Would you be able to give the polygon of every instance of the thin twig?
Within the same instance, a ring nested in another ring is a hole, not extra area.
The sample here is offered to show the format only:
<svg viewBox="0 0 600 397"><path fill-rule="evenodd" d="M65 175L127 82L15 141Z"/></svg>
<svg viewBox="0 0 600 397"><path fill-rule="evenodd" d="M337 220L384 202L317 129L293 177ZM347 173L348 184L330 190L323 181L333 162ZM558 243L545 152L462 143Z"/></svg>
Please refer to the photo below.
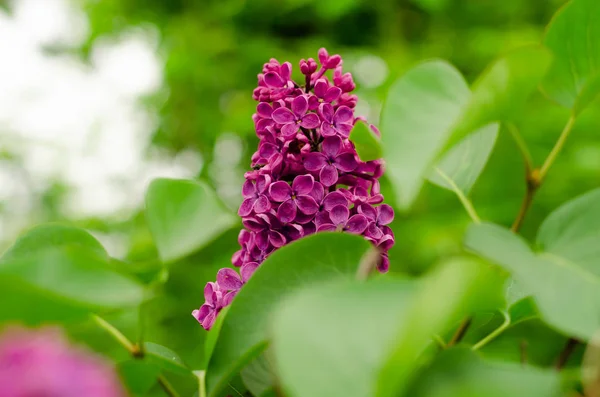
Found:
<svg viewBox="0 0 600 397"><path fill-rule="evenodd" d="M513 138L523 158L525 165L527 175L533 170L533 162L532 157L526 144L515 125L511 123L506 124L507 129Z"/></svg>
<svg viewBox="0 0 600 397"><path fill-rule="evenodd" d="M453 336L447 345L447 348L454 346L462 340L471 324L473 319L469 316L463 320Z"/></svg>
<svg viewBox="0 0 600 397"><path fill-rule="evenodd" d="M527 189L518 214L511 228L512 232L517 232L520 228L531 205L535 194L543 182L550 168L553 164L564 145L572 129L575 122L575 116L572 114L569 118L559 138L540 169L532 169L531 161L527 151L524 152L521 146L525 143L516 138L517 143L521 151L524 155L526 163L526 183Z"/></svg>
<svg viewBox="0 0 600 397"><path fill-rule="evenodd" d="M573 338L569 338L565 346L561 352L557 360L555 365L555 369L559 371L565 366L569 358L576 348L580 343L577 339Z"/></svg>
<svg viewBox="0 0 600 397"><path fill-rule="evenodd" d="M356 279L360 281L366 280L371 272L377 267L377 264L380 259L380 253L378 249L371 247L363 256L360 261L359 265L356 272Z"/></svg>
<svg viewBox="0 0 600 397"><path fill-rule="evenodd" d="M481 220L476 211L473 205L469 199L465 195L462 191L450 177L437 167L434 168L437 174L449 185L457 196L460 201L468 214L475 223L481 223Z"/></svg>
<svg viewBox="0 0 600 397"><path fill-rule="evenodd" d="M127 350L134 359L143 359L144 355L143 352L138 345L134 344L122 333L112 325L102 318L92 313L91 318L96 324L106 331L122 346ZM179 395L165 377L162 374L157 377L158 382L165 392L170 397L179 397Z"/></svg>
<svg viewBox="0 0 600 397"><path fill-rule="evenodd" d="M520 344L520 356L521 364L524 366L526 366L528 361L527 352L527 350L528 344L526 340L522 340Z"/></svg>
<svg viewBox="0 0 600 397"><path fill-rule="evenodd" d="M509 314L505 311L501 311L504 318L504 322L497 328L489 334L474 345L472 346L472 350L477 350L481 348L490 342L498 336L508 328L511 322Z"/></svg>
<svg viewBox="0 0 600 397"><path fill-rule="evenodd" d="M540 170L540 181L543 181L548 171L554 162L560 152L564 146L565 142L569 135L575 122L575 116L572 114L569 119L562 132L560 136L552 150L546 159Z"/></svg>

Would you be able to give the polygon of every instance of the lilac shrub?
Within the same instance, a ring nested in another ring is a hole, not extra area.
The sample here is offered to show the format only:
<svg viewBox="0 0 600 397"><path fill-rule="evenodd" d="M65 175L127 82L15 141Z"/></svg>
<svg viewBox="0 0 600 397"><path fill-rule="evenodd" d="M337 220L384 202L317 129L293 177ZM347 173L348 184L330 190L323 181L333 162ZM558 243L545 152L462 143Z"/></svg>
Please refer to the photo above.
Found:
<svg viewBox="0 0 600 397"><path fill-rule="evenodd" d="M86 350L68 345L62 334L58 329L50 328L35 330L30 330L18 327L13 327L4 331L0 337L0 397L60 396L65 397L123 397L127 395L120 383L112 365L97 355Z"/></svg>
<svg viewBox="0 0 600 397"><path fill-rule="evenodd" d="M288 62L281 64L274 58L265 64L258 78L258 86L253 93L253 98L259 102L253 118L257 135L260 140L258 149L252 156L252 170L245 174L246 180L242 188L243 201L238 212L244 227L238 238L241 249L232 256L233 265L240 268L240 274L229 268L219 270L216 283L209 282L204 289L205 303L192 314L205 329L210 329L219 311L226 307L260 264L276 249L301 237L322 231L337 231L362 235L380 250L380 257L377 267L380 272L386 272L389 266L388 251L394 244L394 235L389 226L394 216L392 208L384 203L378 180L384 172L383 160L361 161L349 136L354 124L363 119L354 115L357 97L351 93L355 88L351 73L342 73L342 58L338 55L329 56L325 48L318 52L319 67L315 59L300 60L300 70L306 79L302 87L291 79L292 65ZM371 125L371 130L379 136L377 128ZM325 74L333 70L331 79Z"/></svg>

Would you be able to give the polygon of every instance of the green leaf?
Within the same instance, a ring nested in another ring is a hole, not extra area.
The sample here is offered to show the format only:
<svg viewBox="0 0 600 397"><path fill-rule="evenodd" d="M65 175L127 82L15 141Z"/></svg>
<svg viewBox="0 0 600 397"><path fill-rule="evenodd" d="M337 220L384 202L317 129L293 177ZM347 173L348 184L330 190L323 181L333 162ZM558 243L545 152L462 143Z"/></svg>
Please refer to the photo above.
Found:
<svg viewBox="0 0 600 397"><path fill-rule="evenodd" d="M237 218L226 209L209 186L203 182L186 180L156 179L151 183L146 195L146 213L150 229L155 240L159 254L163 262L172 262L200 249L237 223Z"/></svg>
<svg viewBox="0 0 600 397"><path fill-rule="evenodd" d="M534 300L530 297L526 297L511 305L509 312L510 317L511 321L511 325L515 325L522 321L530 320L539 317L539 312L536 305Z"/></svg>
<svg viewBox="0 0 600 397"><path fill-rule="evenodd" d="M600 277L600 227L600 189L596 189L566 203L553 212L545 219L538 232L537 243L544 251L567 259L585 268Z"/></svg>
<svg viewBox="0 0 600 397"><path fill-rule="evenodd" d="M600 3L595 0L574 0L568 3L557 12L549 25L543 43L554 53L554 60L545 79L542 84L543 91L551 98L563 106L573 110L574 114L580 113L600 92Z"/></svg>
<svg viewBox="0 0 600 397"><path fill-rule="evenodd" d="M558 255L549 253L535 254L521 237L502 227L490 224L471 225L465 237L465 246L482 256L500 265L510 272L521 285L533 295L542 317L548 324L565 333L585 340L589 339L600 326L600 279L578 264Z"/></svg>
<svg viewBox="0 0 600 397"><path fill-rule="evenodd" d="M444 61L435 60L422 63L410 70L392 85L382 110L381 126L382 130L382 145L386 162L386 173L393 183L399 207L407 209L417 196L434 160L449 138L454 124L469 99L470 93L462 75L452 66Z"/></svg>
<svg viewBox="0 0 600 397"><path fill-rule="evenodd" d="M417 284L409 280L397 280L386 278L367 282L347 281L309 287L301 291L283 303L274 315L273 328L273 350L278 374L290 395L318 397L372 396L375 382L381 362L385 357L398 329L405 319L404 314L410 306Z"/></svg>
<svg viewBox="0 0 600 397"><path fill-rule="evenodd" d="M155 364L140 360L128 360L117 364L118 371L126 387L131 393L137 396L145 396L157 382L157 378L160 373L160 368Z"/></svg>
<svg viewBox="0 0 600 397"><path fill-rule="evenodd" d="M144 300L143 287L132 279L112 270L105 258L93 251L76 246L70 246L65 248L47 249L15 258L12 255L0 261L0 276L19 280L47 293L70 300L75 303L80 304L93 308L118 308L137 305Z"/></svg>
<svg viewBox="0 0 600 397"><path fill-rule="evenodd" d="M513 51L497 60L477 79L472 88L473 94L462 115L460 122L457 124L452 143L476 129L493 121L500 121L513 120L515 115L523 113L525 103L529 96L533 93L544 76L551 60L550 52L538 45L523 47Z"/></svg>
<svg viewBox="0 0 600 397"><path fill-rule="evenodd" d="M273 369L273 365L270 361L267 352L264 352L246 366L240 373L242 379L247 389L255 396L262 396L274 387L275 383L275 377Z"/></svg>
<svg viewBox="0 0 600 397"><path fill-rule="evenodd" d="M205 361L203 367L204 369L208 367L208 364L212 355L218 339L223 322L229 310L229 306L221 310L209 332L207 333L204 344L204 353Z"/></svg>
<svg viewBox="0 0 600 397"><path fill-rule="evenodd" d="M75 322L87 319L90 311L88 306L74 302L51 292L42 290L21 280L14 277L8 277L0 275L0 318L0 322L15 321L31 325L37 325L50 322L69 323Z"/></svg>
<svg viewBox="0 0 600 397"><path fill-rule="evenodd" d="M217 342L207 369L207 385L210 396L215 396L226 387L228 381L249 362L264 350L268 344L267 323L273 309L284 296L298 288L321 281L343 277L350 278L354 276L359 260L371 246L363 237L344 233L318 233L301 239L279 249L269 256L235 298L223 322Z"/></svg>
<svg viewBox="0 0 600 397"><path fill-rule="evenodd" d="M349 138L353 143L360 159L365 162L380 159L382 158L382 150L380 140L371 130L365 122L359 121L354 125Z"/></svg>
<svg viewBox="0 0 600 397"><path fill-rule="evenodd" d="M389 347L390 353L382 366L377 383L377 397L389 397L403 395L414 373L415 364L429 343L432 335L445 333L451 326L461 319L474 313L496 310L505 306L504 293L505 274L471 259L457 258L446 262L427 276L416 296L413 304L395 338L395 344Z"/></svg>
<svg viewBox="0 0 600 397"><path fill-rule="evenodd" d="M49 223L37 226L29 230L19 237L15 243L2 255L2 260L9 260L24 256L30 256L36 252L50 248L71 247L78 247L85 248L101 257L108 259L108 255L102 245L90 234L86 231L82 229L66 225Z"/></svg>
<svg viewBox="0 0 600 397"><path fill-rule="evenodd" d="M557 397L561 395L559 375L555 371L538 369L517 364L487 362L470 349L462 348L456 348L441 352L432 365L420 373L406 396L417 397L507 397Z"/></svg>
<svg viewBox="0 0 600 397"><path fill-rule="evenodd" d="M157 344L149 342L145 342L144 345L145 360L154 363L164 370L183 375L192 375L191 370L186 366L178 355L167 347Z"/></svg>
<svg viewBox="0 0 600 397"><path fill-rule="evenodd" d="M482 128L476 132L468 136L447 152L438 163L437 168L453 182L455 186L459 189L467 196L483 170L494 147L498 134L499 124L493 123ZM453 191L454 187L434 169L428 178L429 181L443 188Z"/></svg>

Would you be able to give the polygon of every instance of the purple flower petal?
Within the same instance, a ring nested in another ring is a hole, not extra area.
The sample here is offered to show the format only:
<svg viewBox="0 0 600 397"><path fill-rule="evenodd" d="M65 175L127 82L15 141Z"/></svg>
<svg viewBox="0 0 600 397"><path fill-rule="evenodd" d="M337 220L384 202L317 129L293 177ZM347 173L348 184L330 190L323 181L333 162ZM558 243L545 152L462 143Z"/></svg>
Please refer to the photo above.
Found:
<svg viewBox="0 0 600 397"><path fill-rule="evenodd" d="M244 250L237 250L232 256L231 260L233 265L237 267L240 267L244 262L244 254L245 254Z"/></svg>
<svg viewBox="0 0 600 397"><path fill-rule="evenodd" d="M241 267L240 272L242 279L242 283L246 283L256 270L259 266L258 263L252 262L248 262L250 263L245 264Z"/></svg>
<svg viewBox="0 0 600 397"><path fill-rule="evenodd" d="M292 194L292 190L288 183L283 181L278 181L271 184L268 190L270 198L274 201L279 202L283 202L289 199Z"/></svg>
<svg viewBox="0 0 600 397"><path fill-rule="evenodd" d="M337 225L341 225L345 224L348 220L349 214L349 210L346 206L340 205L335 205L329 212L329 216L333 224ZM366 222L365 227L366 229Z"/></svg>
<svg viewBox="0 0 600 397"><path fill-rule="evenodd" d="M260 145L259 149L259 153L260 157L269 160L271 157L279 152L279 149L277 145L271 143L265 142Z"/></svg>
<svg viewBox="0 0 600 397"><path fill-rule="evenodd" d="M387 225L393 221L394 217L394 212L391 206L390 206L386 204L382 204L381 206L377 207L378 216L377 220L380 225Z"/></svg>
<svg viewBox="0 0 600 397"><path fill-rule="evenodd" d="M257 178L255 188L256 186L256 191L259 193L264 193L267 189L271 183L271 177L267 175L261 175Z"/></svg>
<svg viewBox="0 0 600 397"><path fill-rule="evenodd" d="M333 117L333 121L337 124L346 123L351 122L353 118L353 112L349 107L345 106L340 106L335 113Z"/></svg>
<svg viewBox="0 0 600 397"><path fill-rule="evenodd" d="M276 231L270 230L272 231L269 231L268 239L270 244L274 246L276 248L282 247L286 242L286 238L280 233Z"/></svg>
<svg viewBox="0 0 600 397"><path fill-rule="evenodd" d="M292 183L292 191L297 195L304 195L308 194L312 191L314 183L314 179L312 175L301 175L296 177Z"/></svg>
<svg viewBox="0 0 600 397"><path fill-rule="evenodd" d="M295 123L296 119L296 118L292 111L284 107L281 107L273 111L272 116L271 116L274 121L280 124Z"/></svg>
<svg viewBox="0 0 600 397"><path fill-rule="evenodd" d="M370 222L367 227L364 233L366 237L367 237L373 240L373 241L377 241L383 237L383 233L379 227L377 226L375 222Z"/></svg>
<svg viewBox="0 0 600 397"><path fill-rule="evenodd" d="M209 282L205 285L204 292L205 302L211 305L215 305L216 303L217 302L213 301L213 296L215 291L218 291L219 287L214 283L213 282Z"/></svg>
<svg viewBox="0 0 600 397"><path fill-rule="evenodd" d="M296 205L293 200L287 200L280 205L277 212L277 217L281 222L286 223L292 222L296 218L297 209Z"/></svg>
<svg viewBox="0 0 600 397"><path fill-rule="evenodd" d="M196 319L199 323L202 323L209 314L213 309L214 308L210 305L205 303L197 310L193 310L192 314Z"/></svg>
<svg viewBox="0 0 600 397"><path fill-rule="evenodd" d="M365 215L370 221L376 221L377 219L377 210L372 206L368 204L360 204L357 209L358 213Z"/></svg>
<svg viewBox="0 0 600 397"><path fill-rule="evenodd" d="M379 247L385 251L387 251L393 247L394 243L394 239L395 238L390 235L384 235L382 239L378 242L378 247Z"/></svg>
<svg viewBox="0 0 600 397"><path fill-rule="evenodd" d="M321 135L324 137L332 137L337 135L337 131L335 129L331 124L327 122L323 122L321 125Z"/></svg>
<svg viewBox="0 0 600 397"><path fill-rule="evenodd" d="M311 196L305 195L301 195L296 197L296 204L299 210L305 214L313 214L317 212L319 207L315 200Z"/></svg>
<svg viewBox="0 0 600 397"><path fill-rule="evenodd" d="M333 223L332 222L329 216L329 212L327 211L320 211L322 212L318 212L315 216L315 223L317 227L323 224L329 223Z"/></svg>
<svg viewBox="0 0 600 397"><path fill-rule="evenodd" d="M317 227L317 232L330 231L336 231L337 229L335 225L331 224L323 224Z"/></svg>
<svg viewBox="0 0 600 397"><path fill-rule="evenodd" d="M307 154L304 160L304 167L309 171L318 171L322 169L327 163L327 159L322 153L316 152L312 152Z"/></svg>
<svg viewBox="0 0 600 397"><path fill-rule="evenodd" d="M327 102L331 102L335 101L341 96L342 92L342 90L338 87L330 87L324 97L321 97Z"/></svg>
<svg viewBox="0 0 600 397"><path fill-rule="evenodd" d="M377 265L377 268L380 273L387 273L389 269L390 262L388 257L386 254L382 254L380 259Z"/></svg>
<svg viewBox="0 0 600 397"><path fill-rule="evenodd" d="M337 136L334 136L325 138L322 144L322 150L325 155L330 158L335 158L341 150L342 144L342 139Z"/></svg>
<svg viewBox="0 0 600 397"><path fill-rule="evenodd" d="M321 121L316 113L310 113L308 114L307 114L303 117L300 125L305 128L310 129L316 128L320 125Z"/></svg>
<svg viewBox="0 0 600 397"><path fill-rule="evenodd" d="M216 316L216 311L212 310L207 315L203 320L201 323L202 327L206 330L210 330L214 324Z"/></svg>
<svg viewBox="0 0 600 397"><path fill-rule="evenodd" d="M268 198L264 195L260 195L258 199L254 202L253 208L256 213L258 214L266 212L271 209L271 204Z"/></svg>
<svg viewBox="0 0 600 397"><path fill-rule="evenodd" d="M322 119L329 124L333 124L334 114L334 109L332 105L327 103L322 103L319 107L318 111Z"/></svg>
<svg viewBox="0 0 600 397"><path fill-rule="evenodd" d="M282 87L285 83L283 79L280 76L280 75L274 72L269 72L264 75L264 80L267 85L274 88Z"/></svg>
<svg viewBox="0 0 600 397"><path fill-rule="evenodd" d="M348 221L346 225L345 230L349 231L349 232L357 234L361 234L367 227L368 223L367 219L364 215L358 214L351 217Z"/></svg>
<svg viewBox="0 0 600 397"><path fill-rule="evenodd" d="M335 191L330 193L324 198L323 203L323 208L327 211L331 211L332 208L337 205L341 205L347 207L348 207L348 201L346 197L339 191Z"/></svg>
<svg viewBox="0 0 600 397"><path fill-rule="evenodd" d="M299 125L294 122L295 123L288 123L283 125L281 129L281 131L283 135L286 139L290 139L294 137L297 133L300 127Z"/></svg>
<svg viewBox="0 0 600 397"><path fill-rule="evenodd" d="M338 169L345 172L350 172L354 170L358 166L358 162L356 161L354 153L350 152L346 152L339 155L335 158L335 164Z"/></svg>
<svg viewBox="0 0 600 397"><path fill-rule="evenodd" d="M237 290L241 288L242 282L239 274L234 270L230 268L223 268L218 271L217 276L217 283L219 287L225 290Z"/></svg>
<svg viewBox="0 0 600 397"><path fill-rule="evenodd" d="M292 66L290 62L285 62L281 65L280 70L280 75L283 80L286 81L290 79L291 75Z"/></svg>
<svg viewBox="0 0 600 397"><path fill-rule="evenodd" d="M256 192L256 188L252 181L250 180L246 180L243 185L242 188L242 196L245 198L249 198L253 197Z"/></svg>
<svg viewBox="0 0 600 397"><path fill-rule="evenodd" d="M336 127L337 131L341 137L346 138L348 138L350 134L353 127L353 126L354 125L350 124L340 123L342 124L337 124Z"/></svg>
<svg viewBox="0 0 600 397"><path fill-rule="evenodd" d="M296 119L300 119L303 115L305 115L308 110L308 102L305 96L297 96L292 102L291 106L292 110L296 117Z"/></svg>
<svg viewBox="0 0 600 397"><path fill-rule="evenodd" d="M311 197L313 197L317 203L318 204L319 204L323 201L324 193L324 188L322 184L318 182L313 183L313 188L311 192L309 193Z"/></svg>
<svg viewBox="0 0 600 397"><path fill-rule="evenodd" d="M321 169L319 177L321 183L325 186L332 186L337 182L338 178L338 173L336 167L331 165L326 165Z"/></svg>
<svg viewBox="0 0 600 397"><path fill-rule="evenodd" d="M258 104L257 108L257 112L259 116L266 119L270 119L273 112L273 110L272 106L265 102L262 102Z"/></svg>
<svg viewBox="0 0 600 397"><path fill-rule="evenodd" d="M228 306L230 305L233 299L237 294L239 290L234 290L225 294L224 298L223 299L223 307Z"/></svg>
<svg viewBox="0 0 600 397"><path fill-rule="evenodd" d="M314 93L317 97L322 98L324 98L327 93L328 89L328 85L326 81L323 79L318 79L314 86Z"/></svg>
<svg viewBox="0 0 600 397"><path fill-rule="evenodd" d="M300 212L297 212L296 217L293 224L287 224L290 226L296 226L303 225L310 222L314 220L315 216L315 214L306 214L302 212L298 211ZM298 224L299 225L294 225L294 224Z"/></svg>
<svg viewBox="0 0 600 397"><path fill-rule="evenodd" d="M256 200L255 198L248 198L243 201L238 210L238 215L242 217L245 217L251 214Z"/></svg>

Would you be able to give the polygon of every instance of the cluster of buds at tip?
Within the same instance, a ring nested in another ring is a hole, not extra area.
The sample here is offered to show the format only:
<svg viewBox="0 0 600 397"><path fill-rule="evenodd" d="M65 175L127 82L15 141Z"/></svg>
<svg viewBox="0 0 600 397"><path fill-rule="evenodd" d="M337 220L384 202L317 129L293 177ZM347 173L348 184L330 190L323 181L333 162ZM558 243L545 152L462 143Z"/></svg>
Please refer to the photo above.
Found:
<svg viewBox="0 0 600 397"><path fill-rule="evenodd" d="M216 283L210 282L204 287L205 303L192 314L205 329L210 329L219 311L228 305L258 267L274 250L302 237L321 231L336 231L362 235L380 250L378 270L385 273L389 268L388 250L394 245L394 235L389 226L394 217L393 208L383 203L379 180L384 170L383 160L361 161L349 136L355 123L364 119L353 114L358 98L351 92L356 88L352 75L342 71L342 58L338 55L329 55L324 48L318 51L318 62L311 58L300 61L300 70L306 80L302 86L291 80L292 67L289 61L281 64L274 58L265 64L258 78L258 86L253 93L253 98L259 102L253 120L260 143L252 158L252 170L245 174L245 182L242 188L243 201L238 212L244 226L237 239L241 247L232 257L233 265L240 268L239 273L229 267L218 271ZM377 135L381 134L372 124L370 129ZM331 78L326 75L331 70Z"/></svg>

